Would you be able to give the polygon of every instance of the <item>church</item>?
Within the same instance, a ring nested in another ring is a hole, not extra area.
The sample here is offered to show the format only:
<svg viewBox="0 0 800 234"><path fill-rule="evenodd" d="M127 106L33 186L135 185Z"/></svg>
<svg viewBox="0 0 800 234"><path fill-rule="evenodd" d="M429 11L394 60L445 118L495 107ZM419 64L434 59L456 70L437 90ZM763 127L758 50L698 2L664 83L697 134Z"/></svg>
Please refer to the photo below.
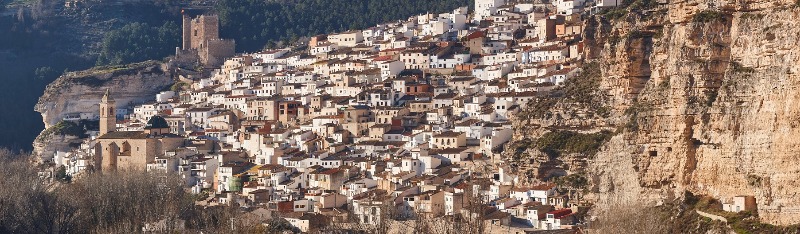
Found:
<svg viewBox="0 0 800 234"><path fill-rule="evenodd" d="M111 95L109 90L106 91L100 102L100 130L95 148L95 168L99 165L98 169L104 172L109 172L119 170L146 170L147 163L154 162L157 156L165 154L166 151L175 149L184 145L184 137L170 133L170 129L166 120L160 116L154 116L150 118L144 128L144 131L116 131L116 125L115 102Z"/></svg>

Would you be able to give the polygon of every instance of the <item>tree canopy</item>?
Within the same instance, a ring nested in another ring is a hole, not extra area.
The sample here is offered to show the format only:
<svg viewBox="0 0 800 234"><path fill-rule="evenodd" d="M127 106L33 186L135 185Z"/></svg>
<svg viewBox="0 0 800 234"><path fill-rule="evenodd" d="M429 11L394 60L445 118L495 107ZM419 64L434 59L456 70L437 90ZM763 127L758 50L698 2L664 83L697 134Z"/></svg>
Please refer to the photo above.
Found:
<svg viewBox="0 0 800 234"><path fill-rule="evenodd" d="M449 12L458 7L470 6L473 0L451 0L433 1L411 0L371 0L359 1L337 0L311 0L287 2L256 0L219 0L215 9L220 18L220 28L222 37L236 40L238 51L256 51L262 49L265 45L296 40L300 37L369 27L381 23L396 20L406 19L411 16L428 12L433 13ZM160 26L139 22L129 23L120 28L106 33L102 41L96 65L116 65L162 58L169 55L180 43L181 26L172 21L168 21Z"/></svg>
<svg viewBox="0 0 800 234"><path fill-rule="evenodd" d="M107 33L103 39L100 54L97 60L97 65L116 65L128 63L144 61L150 59L162 58L168 56L180 42L180 33L181 27L172 21L168 21L159 27L154 27L144 23L134 22L126 25L119 29Z"/></svg>
<svg viewBox="0 0 800 234"><path fill-rule="evenodd" d="M303 36L311 36L319 34L365 28L381 23L396 20L406 19L411 16L428 12L433 13L449 12L459 7L472 5L473 0L447 0L435 1L413 0L365 0L361 1L341 0L313 0L286 2L255 0L219 0L216 6L216 10L220 17L221 29L221 36L236 39L237 43L237 49L241 51L254 51L262 49L267 43L279 41L291 41Z"/></svg>

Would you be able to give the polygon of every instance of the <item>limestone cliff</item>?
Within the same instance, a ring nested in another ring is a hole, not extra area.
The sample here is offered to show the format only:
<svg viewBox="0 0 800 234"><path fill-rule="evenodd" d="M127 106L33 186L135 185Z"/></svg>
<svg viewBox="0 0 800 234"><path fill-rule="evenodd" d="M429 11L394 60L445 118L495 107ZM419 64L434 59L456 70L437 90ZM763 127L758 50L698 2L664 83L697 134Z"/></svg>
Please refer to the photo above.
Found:
<svg viewBox="0 0 800 234"><path fill-rule="evenodd" d="M532 115L530 110L543 102L536 102L523 113L534 120L518 121L518 141L528 135L536 137L549 130L578 125L581 131L590 132L614 127L618 130L588 161L587 175L591 182L591 190L599 207L614 202L640 200L654 204L682 197L684 191L713 196L725 202L737 195L753 195L757 199L759 216L763 222L784 225L800 222L800 202L798 198L800 179L800 111L797 104L800 100L798 68L800 64L800 11L793 1L709 1L687 0L652 5L615 18L607 14L587 19L587 56L599 65L600 75L595 91L599 98L596 106L607 107L610 114L600 117L560 116L563 120L547 115ZM565 98L548 106L549 114L571 109L582 110L587 108ZM538 123L533 127L526 127L526 123Z"/></svg>
<svg viewBox="0 0 800 234"><path fill-rule="evenodd" d="M140 63L108 67L100 67L78 72L71 72L58 78L48 86L35 107L36 111L41 113L46 129L61 121L66 115L80 113L97 113L99 109L98 104L106 89L111 89L119 109L124 108L136 103L140 103L153 100L155 94L168 88L173 82L172 76L170 75L168 65L155 61L148 61ZM51 138L40 135L34 143L34 153L45 154L52 153L58 147L65 147L64 142L51 142L47 139L62 139L57 137Z"/></svg>

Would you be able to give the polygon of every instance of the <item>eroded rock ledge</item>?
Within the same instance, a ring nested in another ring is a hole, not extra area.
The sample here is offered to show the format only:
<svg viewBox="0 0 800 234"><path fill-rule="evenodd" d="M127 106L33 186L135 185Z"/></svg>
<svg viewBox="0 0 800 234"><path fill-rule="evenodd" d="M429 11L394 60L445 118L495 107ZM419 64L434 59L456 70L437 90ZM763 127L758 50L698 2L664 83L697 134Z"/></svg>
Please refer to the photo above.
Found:
<svg viewBox="0 0 800 234"><path fill-rule="evenodd" d="M63 75L47 86L35 107L35 111L40 112L46 129L54 125L70 114L91 113L97 114L99 101L106 89L110 89L114 94L118 108L125 108L135 103L141 103L152 100L155 94L168 88L173 82L169 65L158 61L147 61L139 63L115 66L98 67L83 71L71 72ZM55 150L69 146L64 142L49 142L65 138L57 137L39 136L34 143L34 153L40 154L52 154Z"/></svg>

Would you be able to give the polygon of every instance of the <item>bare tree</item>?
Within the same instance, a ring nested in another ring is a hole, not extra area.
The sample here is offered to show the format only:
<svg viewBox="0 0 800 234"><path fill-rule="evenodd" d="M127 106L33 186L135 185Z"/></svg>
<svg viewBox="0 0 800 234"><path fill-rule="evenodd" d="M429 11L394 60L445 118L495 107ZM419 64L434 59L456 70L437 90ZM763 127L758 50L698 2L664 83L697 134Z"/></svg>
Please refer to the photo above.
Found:
<svg viewBox="0 0 800 234"><path fill-rule="evenodd" d="M397 207L393 199L385 199L381 204L379 208L380 215L378 220L373 233L388 233L391 229L397 217Z"/></svg>
<svg viewBox="0 0 800 234"><path fill-rule="evenodd" d="M669 233L669 221L663 213L658 208L652 207L637 201L613 201L604 209L597 209L593 211L598 213L596 221L591 222L589 229L592 233L613 233L652 234Z"/></svg>
<svg viewBox="0 0 800 234"><path fill-rule="evenodd" d="M468 186L463 193L462 208L465 211L458 215L460 222L453 222L456 227L453 229L459 232L474 233L484 233L485 229L486 229L484 221L485 215L485 206L480 194L476 191L474 191L472 186Z"/></svg>
<svg viewBox="0 0 800 234"><path fill-rule="evenodd" d="M175 175L149 173L141 171L122 171L114 173L90 173L67 183L56 182L40 179L34 166L29 163L27 155L0 150L0 171L0 211L0 233L139 233L146 224L162 223L161 232L176 232L179 227L175 225L180 220L185 220L186 229L208 233L280 233L286 231L293 231L285 220L276 215L267 225L236 221L242 213L238 207L221 206L215 207L194 206L195 196L187 192L180 178ZM347 225L333 225L320 231L354 233L426 233L439 234L484 233L485 206L480 196L468 188L464 193L461 205L463 212L444 217L421 214L410 220L398 221L399 213L395 197L385 196L374 198L381 204L370 208L372 220L350 220Z"/></svg>
<svg viewBox="0 0 800 234"><path fill-rule="evenodd" d="M31 18L36 21L52 16L56 7L57 1L49 0L34 0L30 7L31 14Z"/></svg>
<svg viewBox="0 0 800 234"><path fill-rule="evenodd" d="M355 232L360 233L370 233L381 234L390 233L399 223L395 221L397 214L396 206L393 199L389 199L381 200L379 199L380 204L376 206L370 206L364 210L360 211L373 218L370 220L362 220L360 217L353 215L357 212L350 207L349 206L347 223L334 223L326 227L324 231L326 233L351 233Z"/></svg>
<svg viewBox="0 0 800 234"><path fill-rule="evenodd" d="M422 214L414 212L416 213L413 215L415 218L413 224L413 229L414 233L433 233L434 230L432 229L431 224L430 218L432 218L427 214Z"/></svg>
<svg viewBox="0 0 800 234"><path fill-rule="evenodd" d="M177 228L176 224L178 220L190 220L189 224L201 224L200 230L216 230L222 225L221 220L230 217L232 212L227 211L216 213L194 206L193 196L186 191L180 178L175 175L157 174L140 171L125 171L112 174L91 174L67 184L40 179L35 166L29 162L30 156L0 149L0 174L0 207L0 233L85 233L89 232L118 233L140 232L146 223L161 222L165 224L164 231L168 232Z"/></svg>
<svg viewBox="0 0 800 234"><path fill-rule="evenodd" d="M147 223L165 220L166 228L172 229L176 220L186 215L192 204L192 199L183 187L179 177L172 175L150 173L139 171L122 171L117 173L107 174L94 174L58 190L62 201L79 208L82 216L81 227L94 227L102 230L114 232L123 232L138 231Z"/></svg>
<svg viewBox="0 0 800 234"><path fill-rule="evenodd" d="M3 163L0 166L0 187L0 228L0 232L5 233L9 232L16 233L39 232L39 233L56 232L54 229L53 221L47 220L49 211L59 204L53 202L54 198L47 190L47 188L39 178L36 171L27 161L31 157L26 154L12 152L4 149L0 149L0 159Z"/></svg>

